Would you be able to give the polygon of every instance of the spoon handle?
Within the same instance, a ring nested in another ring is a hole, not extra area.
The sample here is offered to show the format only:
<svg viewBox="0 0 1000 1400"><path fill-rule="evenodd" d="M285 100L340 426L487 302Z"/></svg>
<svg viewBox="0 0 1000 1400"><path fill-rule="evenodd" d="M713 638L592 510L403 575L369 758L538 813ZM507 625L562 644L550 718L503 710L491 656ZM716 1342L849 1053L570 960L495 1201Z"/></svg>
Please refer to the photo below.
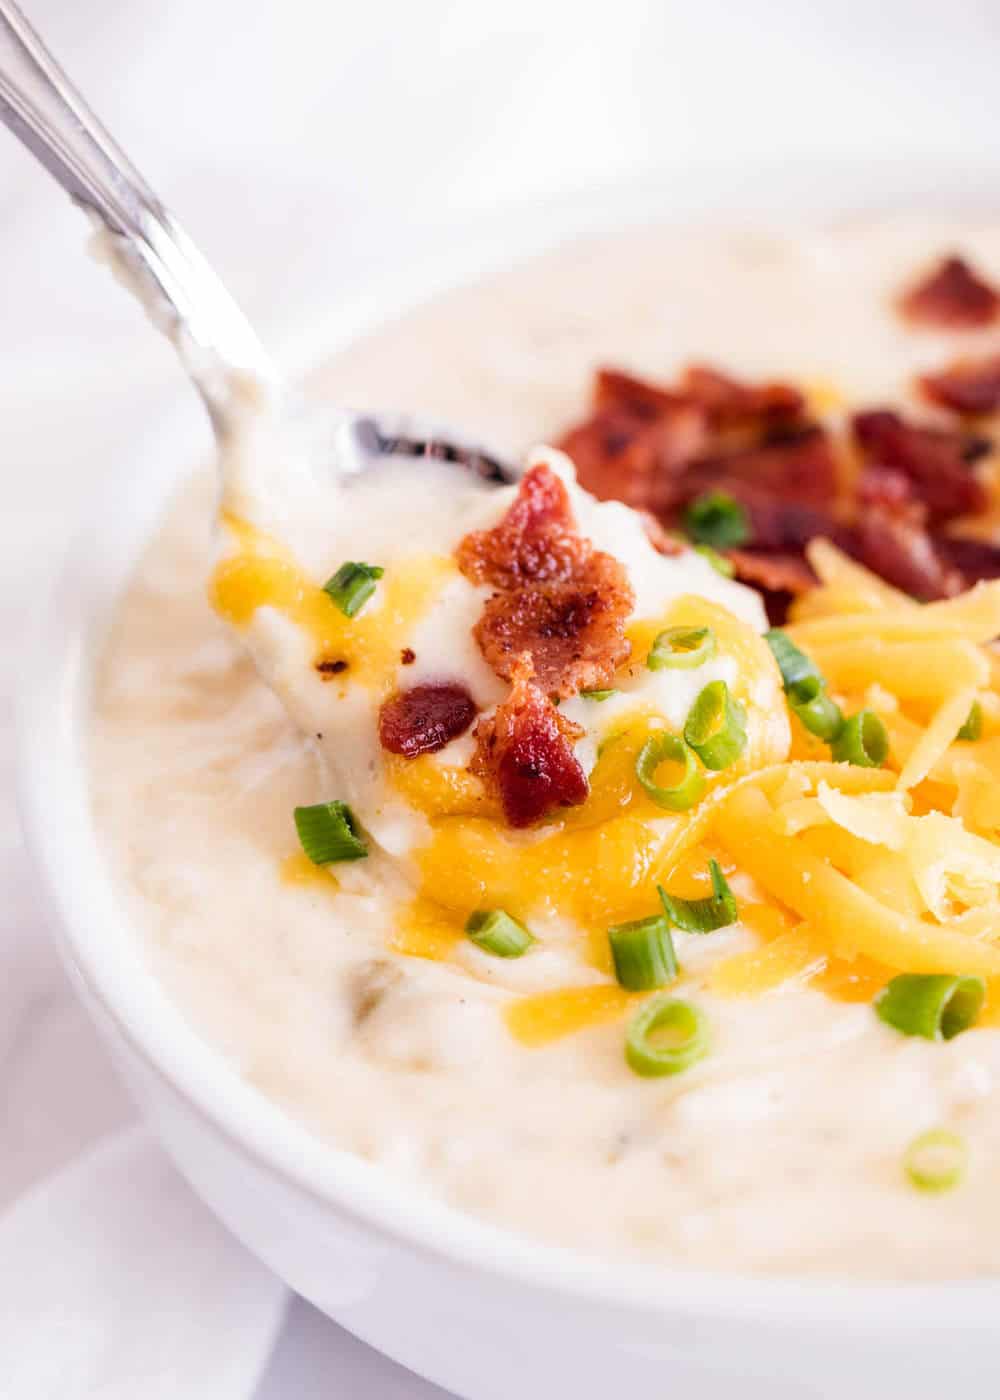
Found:
<svg viewBox="0 0 1000 1400"><path fill-rule="evenodd" d="M244 371L273 383L277 377L251 326L200 253L87 106L14 2L0 0L0 119L81 207L93 213L111 236L116 257L154 298L143 297L158 323L165 311L169 331L182 333L196 357L192 370L211 412L219 408L226 370Z"/></svg>

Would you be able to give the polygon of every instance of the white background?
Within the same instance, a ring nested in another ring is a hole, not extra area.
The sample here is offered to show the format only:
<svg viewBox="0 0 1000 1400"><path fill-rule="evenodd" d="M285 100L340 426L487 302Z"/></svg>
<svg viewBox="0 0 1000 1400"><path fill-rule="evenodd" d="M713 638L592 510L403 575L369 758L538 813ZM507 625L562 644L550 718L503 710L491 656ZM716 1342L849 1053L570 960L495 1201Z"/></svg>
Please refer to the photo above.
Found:
<svg viewBox="0 0 1000 1400"><path fill-rule="evenodd" d="M33 21L148 179L179 214L278 353L297 357L310 316L386 274L453 222L511 200L532 201L635 175L657 175L684 206L695 178L735 204L753 197L757 171L876 163L888 172L992 164L1000 147L1000 0L813 0L619 0L605 4L465 0L25 0ZM0 1205L131 1113L48 947L15 824L10 713L20 640L36 594L84 502L178 390L178 370L133 306L83 254L83 222L15 143L0 132L0 623L0 850L4 866L0 924ZM432 1391L348 1341L310 1309L298 1306L261 1394L275 1397L427 1397Z"/></svg>

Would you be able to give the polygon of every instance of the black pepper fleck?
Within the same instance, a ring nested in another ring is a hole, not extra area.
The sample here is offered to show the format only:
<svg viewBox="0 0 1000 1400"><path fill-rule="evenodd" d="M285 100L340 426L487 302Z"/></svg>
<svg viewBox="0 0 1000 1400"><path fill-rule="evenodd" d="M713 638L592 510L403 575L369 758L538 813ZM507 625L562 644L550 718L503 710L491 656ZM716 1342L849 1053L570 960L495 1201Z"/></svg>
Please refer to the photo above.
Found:
<svg viewBox="0 0 1000 1400"><path fill-rule="evenodd" d="M328 660L323 659L315 663L315 670L325 679L340 674L348 669L348 662L342 659Z"/></svg>

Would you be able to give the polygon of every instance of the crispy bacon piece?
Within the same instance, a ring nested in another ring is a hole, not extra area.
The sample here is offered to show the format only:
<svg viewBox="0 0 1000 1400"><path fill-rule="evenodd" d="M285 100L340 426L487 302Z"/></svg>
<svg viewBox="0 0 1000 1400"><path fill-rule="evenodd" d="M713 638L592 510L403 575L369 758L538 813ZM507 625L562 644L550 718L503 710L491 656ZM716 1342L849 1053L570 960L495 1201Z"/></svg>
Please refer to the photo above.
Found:
<svg viewBox="0 0 1000 1400"><path fill-rule="evenodd" d="M984 487L970 470L970 466L992 447L988 440L962 432L927 427L908 422L897 413L886 409L875 409L855 414L852 420L852 433L863 460L859 489L862 500L871 488L864 485L873 470L876 474L876 496L885 492L885 472L894 472L909 485L911 500L925 507L929 520L942 521L958 515L978 512L986 508L987 494ZM894 490L901 491L901 482L897 480Z"/></svg>
<svg viewBox="0 0 1000 1400"><path fill-rule="evenodd" d="M924 601L951 596L962 591L966 584L961 572L941 556L934 540L917 520L877 508L862 513L859 521L856 547L851 552L864 564L891 584Z"/></svg>
<svg viewBox="0 0 1000 1400"><path fill-rule="evenodd" d="M769 621L776 626L785 622L790 604L795 597L814 586L817 579L801 554L784 551L753 551L733 549L726 552L726 556L732 564L737 578L757 589L762 595Z"/></svg>
<svg viewBox="0 0 1000 1400"><path fill-rule="evenodd" d="M732 549L725 554L734 567L736 577L757 587L765 593L784 593L796 595L806 591L817 583L816 577L806 561L800 554L789 552L748 551Z"/></svg>
<svg viewBox="0 0 1000 1400"><path fill-rule="evenodd" d="M963 415L975 416L995 413L1000 407L1000 355L993 355L982 359L958 361L944 370L919 377L918 384L922 392L930 401Z"/></svg>
<svg viewBox="0 0 1000 1400"><path fill-rule="evenodd" d="M565 434L558 445L573 459L581 485L600 500L615 499L658 516L669 508L676 495L676 484L692 460L705 450L708 440L705 414L700 408L683 404L667 408L655 419L623 407L601 408L588 420Z"/></svg>
<svg viewBox="0 0 1000 1400"><path fill-rule="evenodd" d="M524 656L514 667L511 694L492 716L480 720L475 732L477 747L470 768L499 799L507 823L516 829L531 826L557 807L584 803L589 791L586 776L574 753L571 740L580 734L578 727L568 724L532 677L531 659Z"/></svg>
<svg viewBox="0 0 1000 1400"><path fill-rule="evenodd" d="M624 636L624 624L635 599L621 563L605 553L594 551L570 580L535 584L493 594L473 632L485 658L499 677L511 680L518 658L526 654L532 659L536 681L546 693L567 698L581 689L597 689L610 683L616 669L629 655L629 645Z"/></svg>
<svg viewBox="0 0 1000 1400"><path fill-rule="evenodd" d="M793 386L777 382L753 385L738 381L709 366L693 364L685 370L676 388L663 388L624 372L605 367L596 372L592 404L597 411L613 409L623 410L647 421L662 419L686 407L700 409L713 427L752 422L758 424L799 420L805 408L804 396Z"/></svg>
<svg viewBox="0 0 1000 1400"><path fill-rule="evenodd" d="M733 476L783 497L828 504L836 493L836 465L826 430L806 418L804 396L793 386L781 384L746 385L704 365L687 369L676 387L662 388L617 371L602 368L595 379L593 416L564 435L559 444L575 462L581 484L601 499L617 499L652 513L665 524L675 523L683 505Z"/></svg>
<svg viewBox="0 0 1000 1400"><path fill-rule="evenodd" d="M744 500L749 509L753 500L816 506L826 510L835 498L837 487L837 465L828 433L820 425L811 424L784 436L768 439L755 446L700 459L693 463L677 490L678 499L685 502L709 490L723 490Z"/></svg>
<svg viewBox="0 0 1000 1400"><path fill-rule="evenodd" d="M592 406L597 413L606 410L622 410L638 418L649 421L668 416L674 411L689 405L690 397L679 391L664 388L617 369L601 367L595 373L592 395Z"/></svg>
<svg viewBox="0 0 1000 1400"><path fill-rule="evenodd" d="M623 565L577 533L565 485L544 463L532 469L522 481L517 497L501 522L491 530L472 533L461 542L458 552L459 567L472 581L493 583L496 588L473 632L487 661L502 679L512 679L518 658L529 657L536 683L548 694L568 697L581 689L605 686L630 651L623 629L635 599Z"/></svg>
<svg viewBox="0 0 1000 1400"><path fill-rule="evenodd" d="M687 368L680 381L679 392L683 399L697 404L705 410L710 424L717 427L748 423L765 426L799 421L805 412L805 397L793 386L778 382L751 385L735 380L708 366L692 365Z"/></svg>
<svg viewBox="0 0 1000 1400"><path fill-rule="evenodd" d="M739 577L761 589L772 621L780 620L792 596L813 582L802 552L809 539L823 535L891 581L923 598L946 596L982 577L1000 577L1000 548L943 535L940 527L957 516L978 514L988 507L988 491L971 468L993 446L986 437L909 422L894 411L879 409L855 415L850 429L861 462L850 497L844 498L835 440L823 425L810 420L803 395L791 385L745 385L710 368L695 365L664 388L611 369L602 369L595 378L593 415L564 435L561 445L575 461L582 484L601 498L617 498L651 514L667 529L682 523L685 506L708 491L723 491L738 500L747 514L751 539L729 554ZM998 295L958 259L950 259L912 293L918 315L945 316L951 326L961 317L993 315L1000 309ZM938 403L964 415L1000 411L1000 354L977 362L963 362L923 381L924 392Z"/></svg>
<svg viewBox="0 0 1000 1400"><path fill-rule="evenodd" d="M514 501L499 524L490 530L472 532L461 541L457 551L457 560L461 571L471 582L489 584L502 589L514 589L523 584L570 580L591 553L592 545L578 534L566 489L562 481L548 466L541 464L531 469L522 479Z"/></svg>
<svg viewBox="0 0 1000 1400"><path fill-rule="evenodd" d="M902 314L912 322L924 326L956 330L984 326L993 322L1000 308L1000 295L960 256L953 255L944 258L926 277L904 292L899 303Z"/></svg>
<svg viewBox="0 0 1000 1400"><path fill-rule="evenodd" d="M469 728L478 710L471 696L464 686L453 682L420 684L391 696L381 707L379 719L380 742L385 750L410 758L438 751Z"/></svg>

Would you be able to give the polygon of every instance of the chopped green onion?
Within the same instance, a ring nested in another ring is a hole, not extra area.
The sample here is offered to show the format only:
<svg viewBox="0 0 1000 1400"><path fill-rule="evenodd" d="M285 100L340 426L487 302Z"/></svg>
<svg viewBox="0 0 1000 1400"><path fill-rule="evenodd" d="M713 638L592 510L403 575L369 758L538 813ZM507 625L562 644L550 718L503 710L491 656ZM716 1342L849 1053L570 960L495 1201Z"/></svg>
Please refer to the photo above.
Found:
<svg viewBox="0 0 1000 1400"><path fill-rule="evenodd" d="M660 914L640 920L613 926L607 930L617 979L620 985L630 991L652 990L672 982L677 977L678 965L668 920Z"/></svg>
<svg viewBox="0 0 1000 1400"><path fill-rule="evenodd" d="M706 559L715 571L724 577L733 578L735 573L735 568L732 562L720 554L708 544L696 544L694 548L696 552Z"/></svg>
<svg viewBox="0 0 1000 1400"><path fill-rule="evenodd" d="M827 743L832 743L841 731L844 721L840 707L827 695L824 683L818 677L808 677L787 687L788 705L805 729Z"/></svg>
<svg viewBox="0 0 1000 1400"><path fill-rule="evenodd" d="M714 490L690 503L684 514L684 526L689 536L697 542L716 548L734 548L748 541L751 532L748 519L744 507L730 495Z"/></svg>
<svg viewBox="0 0 1000 1400"><path fill-rule="evenodd" d="M704 791L705 781L690 747L680 737L664 732L657 732L647 739L638 754L635 765L636 776L646 792L657 805L668 810L685 811L696 803ZM677 785L666 787L658 785L655 780L658 769L665 761L684 764L684 771Z"/></svg>
<svg viewBox="0 0 1000 1400"><path fill-rule="evenodd" d="M965 721L956 734L956 740L973 742L981 739L983 727L983 714L981 705L979 701L974 701Z"/></svg>
<svg viewBox="0 0 1000 1400"><path fill-rule="evenodd" d="M703 1013L691 1003L667 996L650 999L636 1014L626 1029L625 1058L631 1069L641 1077L657 1077L679 1073L703 1058L709 1049L709 1028ZM660 1037L672 1033L666 1042Z"/></svg>
<svg viewBox="0 0 1000 1400"><path fill-rule="evenodd" d="M864 709L847 719L829 747L835 761L844 762L863 767L880 767L885 764L889 750L889 737L884 723L872 710Z"/></svg>
<svg viewBox="0 0 1000 1400"><path fill-rule="evenodd" d="M844 723L840 708L827 696L825 679L812 661L795 644L782 629L773 628L764 635L779 668L790 708L807 730L829 744L839 735Z"/></svg>
<svg viewBox="0 0 1000 1400"><path fill-rule="evenodd" d="M714 655L716 648L716 638L710 627L675 626L662 631L657 635L647 656L646 663L649 670L672 669L690 669L700 666Z"/></svg>
<svg viewBox="0 0 1000 1400"><path fill-rule="evenodd" d="M950 1040L973 1025L982 1007L985 995L985 984L980 977L942 974L903 974L892 979L875 1000L875 1010L882 1020L904 1034L935 1040Z"/></svg>
<svg viewBox="0 0 1000 1400"><path fill-rule="evenodd" d="M614 688L607 689L601 689L583 690L579 692L582 698L597 702L601 702L605 701L619 692Z"/></svg>
<svg viewBox="0 0 1000 1400"><path fill-rule="evenodd" d="M349 806L341 801L333 801L294 809L294 818L300 842L305 853L314 864L323 865L360 859L368 856L368 847L360 832L360 828Z"/></svg>
<svg viewBox="0 0 1000 1400"><path fill-rule="evenodd" d="M950 1190L959 1184L964 1176L968 1165L968 1148L965 1140L955 1133L945 1129L933 1129L920 1135L909 1144L903 1158L903 1168L911 1183L920 1190L931 1193L938 1193Z"/></svg>
<svg viewBox="0 0 1000 1400"><path fill-rule="evenodd" d="M738 906L718 862L711 858L709 865L713 891L712 896L691 900L669 895L661 886L657 886L660 899L667 918L678 928L691 933L707 933L735 923L739 917Z"/></svg>
<svg viewBox="0 0 1000 1400"><path fill-rule="evenodd" d="M778 666L785 689L812 677L822 683L823 678L817 667L796 645L783 629L773 628L763 635Z"/></svg>
<svg viewBox="0 0 1000 1400"><path fill-rule="evenodd" d="M483 910L474 912L466 922L465 931L469 938L485 951L502 958L521 957L536 940L526 927L503 910Z"/></svg>
<svg viewBox="0 0 1000 1400"><path fill-rule="evenodd" d="M346 617L352 618L359 612L375 591L376 581L383 576L384 568L363 563L345 562L322 588Z"/></svg>
<svg viewBox="0 0 1000 1400"><path fill-rule="evenodd" d="M732 698L726 681L717 680L706 685L698 695L687 717L684 730L684 740L698 755L706 768L717 771L727 768L740 756L746 744L745 712L742 706Z"/></svg>

